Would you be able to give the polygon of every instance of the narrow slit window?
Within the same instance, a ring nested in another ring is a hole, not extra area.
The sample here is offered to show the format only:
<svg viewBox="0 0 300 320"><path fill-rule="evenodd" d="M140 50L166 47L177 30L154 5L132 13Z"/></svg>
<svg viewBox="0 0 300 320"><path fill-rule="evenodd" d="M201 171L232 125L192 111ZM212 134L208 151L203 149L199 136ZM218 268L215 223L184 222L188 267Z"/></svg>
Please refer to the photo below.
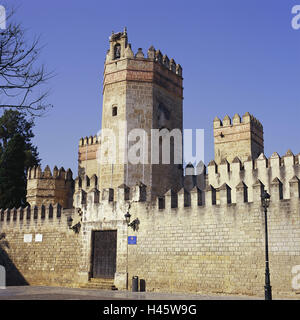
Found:
<svg viewBox="0 0 300 320"><path fill-rule="evenodd" d="M117 106L114 106L112 109L112 116L117 116L118 109Z"/></svg>

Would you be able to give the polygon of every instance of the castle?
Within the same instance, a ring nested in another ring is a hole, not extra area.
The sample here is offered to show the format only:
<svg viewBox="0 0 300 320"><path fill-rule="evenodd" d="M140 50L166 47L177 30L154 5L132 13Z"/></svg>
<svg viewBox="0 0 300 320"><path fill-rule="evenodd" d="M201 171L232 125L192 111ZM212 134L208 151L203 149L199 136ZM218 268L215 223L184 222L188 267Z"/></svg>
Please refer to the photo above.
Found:
<svg viewBox="0 0 300 320"><path fill-rule="evenodd" d="M264 217L261 207L261 195L264 188L271 194L269 213L269 249L272 287L274 296L296 296L298 288L293 285L293 267L300 264L300 191L299 187L300 167L300 155L295 155L289 150L282 158L275 152L268 160L264 154L263 127L257 119L248 113L241 117L237 114L231 119L227 116L221 121L218 117L213 120L215 148L215 158L206 167L200 164L195 167L189 163L185 169L176 163L162 164L121 162L114 165L98 161L98 150L104 147L104 143L97 135L79 139L78 176L74 181L71 170L31 168L28 172L27 200L31 205L26 208L1 210L0 231L7 244L0 247L0 264L6 266L8 284L63 285L71 286L131 289L131 277L136 276L145 281L147 291L164 291L264 295ZM131 130L142 128L150 138L152 129L183 129L183 82L181 66L151 46L145 56L141 48L134 54L128 41L126 30L110 35L110 47L107 53L104 68L102 129L108 129L122 137L127 137ZM120 138L115 141L118 158L123 157ZM151 152L151 144L149 140L145 147ZM174 155L175 147L173 143L169 152Z"/></svg>

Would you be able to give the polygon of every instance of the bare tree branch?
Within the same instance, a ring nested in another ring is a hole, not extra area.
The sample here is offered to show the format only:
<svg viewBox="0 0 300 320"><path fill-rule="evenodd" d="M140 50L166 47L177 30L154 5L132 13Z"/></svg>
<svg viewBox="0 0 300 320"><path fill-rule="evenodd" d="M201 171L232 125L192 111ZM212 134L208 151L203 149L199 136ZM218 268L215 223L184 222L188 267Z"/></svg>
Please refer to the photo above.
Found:
<svg viewBox="0 0 300 320"><path fill-rule="evenodd" d="M39 37L34 39L30 42L26 41L24 29L12 20L16 11L12 9L7 15L7 29L0 31L0 108L14 108L26 113L28 113L32 116L42 116L48 108L53 106L45 101L49 94L49 90L41 91L36 89L41 89L46 83L50 79L54 76L53 73L47 72L44 65L36 66L42 49L39 45L40 41Z"/></svg>

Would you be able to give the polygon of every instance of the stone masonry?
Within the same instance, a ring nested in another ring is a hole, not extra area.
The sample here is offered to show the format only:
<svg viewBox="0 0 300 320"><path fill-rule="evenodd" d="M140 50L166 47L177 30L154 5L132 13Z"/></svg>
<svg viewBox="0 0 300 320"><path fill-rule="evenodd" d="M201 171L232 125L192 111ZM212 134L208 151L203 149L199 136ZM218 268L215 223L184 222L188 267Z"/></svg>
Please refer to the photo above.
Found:
<svg viewBox="0 0 300 320"><path fill-rule="evenodd" d="M57 166L53 168L53 175L48 165L43 172L40 167L41 166L37 166L28 170L27 179L27 201L31 206L35 205L39 206L59 203L64 208L72 208L73 197L74 189L74 183L72 175L72 172L69 168L66 172L63 167L58 170Z"/></svg>
<svg viewBox="0 0 300 320"><path fill-rule="evenodd" d="M241 161L247 161L249 156L256 159L264 150L263 127L259 121L247 112L242 118L237 114L235 114L232 120L227 116L225 116L222 122L217 116L214 120L214 136L215 156L215 160L218 164L225 160L232 162L235 157L239 157Z"/></svg>
<svg viewBox="0 0 300 320"><path fill-rule="evenodd" d="M182 85L182 71L181 66L175 63L174 59L170 59L152 46L148 50L146 58L140 48L135 56L131 49L131 45L127 42L127 33L125 29L124 32L113 34L110 38L110 49L107 54L105 63L103 89L102 130L112 130L117 139L111 142L116 148L116 158L122 160L115 164L100 164L97 160L97 147L104 148L100 141L96 142L97 137L81 139L79 150L79 163L81 176L94 174L101 176L100 183L100 188L111 188L116 191L118 186L124 183L129 186L133 186L139 181L152 187L149 191L154 195L162 194L172 187L179 189L182 183L182 168L175 164L162 164L150 165L151 158L146 159L145 164L119 163L125 160L124 148L126 143L124 139L132 129L143 128L147 134L145 148L148 144L148 155L151 155L151 129L161 129L165 128L169 130L178 129L182 131L183 116L182 111L183 90ZM120 57L116 59L114 55L114 48L120 46ZM163 174L164 180L160 179ZM115 109L116 114L112 114Z"/></svg>

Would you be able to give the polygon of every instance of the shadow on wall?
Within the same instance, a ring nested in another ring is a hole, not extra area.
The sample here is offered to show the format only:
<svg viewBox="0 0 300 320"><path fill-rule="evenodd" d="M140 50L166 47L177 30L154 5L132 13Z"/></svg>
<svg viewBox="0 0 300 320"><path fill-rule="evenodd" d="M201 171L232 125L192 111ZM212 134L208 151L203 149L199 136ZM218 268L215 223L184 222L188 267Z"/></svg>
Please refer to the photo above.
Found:
<svg viewBox="0 0 300 320"><path fill-rule="evenodd" d="M1 240L3 241L0 241L0 266L2 266L5 268L6 276L6 286L21 286L30 285L19 271L17 267L14 264L5 250L5 247L9 249L9 243L6 241Z"/></svg>

